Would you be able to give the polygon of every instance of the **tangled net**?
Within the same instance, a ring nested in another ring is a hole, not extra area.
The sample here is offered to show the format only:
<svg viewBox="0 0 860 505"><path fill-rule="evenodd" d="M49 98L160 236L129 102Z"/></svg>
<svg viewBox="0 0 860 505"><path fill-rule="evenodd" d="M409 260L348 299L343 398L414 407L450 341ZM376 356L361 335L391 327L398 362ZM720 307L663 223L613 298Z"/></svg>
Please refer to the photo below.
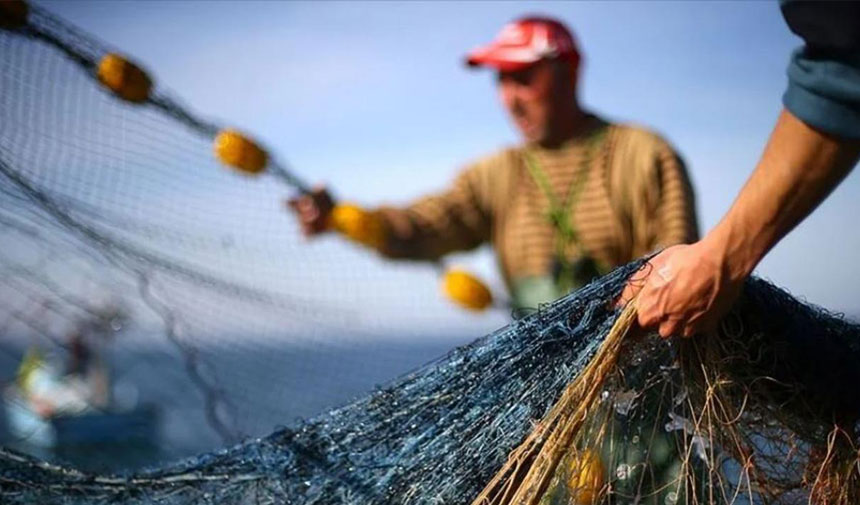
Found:
<svg viewBox="0 0 860 505"><path fill-rule="evenodd" d="M858 447L860 327L796 299L763 280L749 280L739 301L715 332L687 340L665 340L631 329L633 308L618 309L613 305L628 278L645 264L640 260L624 267L510 325L444 356L344 407L232 447L143 471L98 474L48 462L8 449L0 449L0 497L3 503L226 503L381 504L385 503L564 504L855 504L860 502ZM141 124L184 125L183 140L206 147L218 130L162 94L128 90L126 98L146 102L148 109L127 109L91 85L97 64L107 48L35 6L26 17L12 18L4 2L0 46L3 66L1 105L5 120L0 125L0 231L25 251L60 251L121 293L132 292L163 319L167 337L183 352L191 379L205 391L208 423L228 440L231 429L215 381L201 364L205 356L189 344L188 326L205 333L207 316L189 317L202 303L214 312L229 307L239 327L281 312L314 328L344 315L312 297L296 297L267 288L268 270L238 280L213 229L195 228L196 236L166 225L176 209L147 209L148 221L128 209L139 203L126 192L107 202L89 198L92 188L130 190L117 181L130 179L148 189L161 189L158 176L183 177L172 165L203 166L182 146ZM2 253L3 288L51 294L54 305L99 313L61 285L62 276L50 276L51 255L39 271ZM115 142L114 127L138 135L152 135L184 158L178 161L134 138ZM28 106L43 101L75 111L70 122L51 111L28 117ZM66 86L81 91L86 108L64 100ZM141 152L156 159L150 171L138 170ZM284 181L302 187L284 168L273 167ZM247 170L259 170L263 156L254 151ZM46 80L38 68L51 69ZM284 321L268 319L273 328Z"/></svg>
<svg viewBox="0 0 860 505"><path fill-rule="evenodd" d="M623 337L623 333L608 336L597 356L567 389L559 401L483 493L481 503L791 504L797 503L856 504L860 493L857 436L860 396L854 387L860 373L852 363L860 350L857 327L818 308L808 306L761 279L747 281L743 295L716 332L666 345L654 334Z"/></svg>
<svg viewBox="0 0 860 505"><path fill-rule="evenodd" d="M293 430L285 429L226 450L148 472L108 477L57 467L5 450L0 457L0 477L5 501L12 503L542 503L830 504L855 504L860 490L856 431L860 400L856 388L859 327L799 301L763 280L749 280L739 303L715 334L679 341L627 333L634 311L611 308L626 280L642 263L631 264L511 325L460 349L359 401L316 418Z"/></svg>

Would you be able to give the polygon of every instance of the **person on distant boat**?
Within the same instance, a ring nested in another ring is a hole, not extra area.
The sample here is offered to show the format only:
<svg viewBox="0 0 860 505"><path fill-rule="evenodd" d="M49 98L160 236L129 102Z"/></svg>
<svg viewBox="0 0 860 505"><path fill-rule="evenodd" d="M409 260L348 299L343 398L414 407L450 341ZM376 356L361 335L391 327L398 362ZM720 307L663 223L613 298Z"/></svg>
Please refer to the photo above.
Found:
<svg viewBox="0 0 860 505"><path fill-rule="evenodd" d="M105 409L110 403L108 375L105 367L97 353L87 341L81 331L73 331L69 336L67 342L67 358L64 369L44 357L37 347L29 349L18 366L17 385L22 397L27 401L34 412L45 418L62 414L76 414L92 409Z"/></svg>
<svg viewBox="0 0 860 505"><path fill-rule="evenodd" d="M57 415L81 413L89 408L88 396L85 390L74 383L68 383L61 370L50 360L45 358L37 348L33 347L27 351L18 369L17 380L18 391L31 410L43 418L47 418Z"/></svg>
<svg viewBox="0 0 860 505"><path fill-rule="evenodd" d="M70 335L68 345L68 357L65 377L67 382L78 384L85 394L88 404L96 408L106 408L110 402L109 391L108 374L100 355L91 343L89 344L81 331L76 331Z"/></svg>

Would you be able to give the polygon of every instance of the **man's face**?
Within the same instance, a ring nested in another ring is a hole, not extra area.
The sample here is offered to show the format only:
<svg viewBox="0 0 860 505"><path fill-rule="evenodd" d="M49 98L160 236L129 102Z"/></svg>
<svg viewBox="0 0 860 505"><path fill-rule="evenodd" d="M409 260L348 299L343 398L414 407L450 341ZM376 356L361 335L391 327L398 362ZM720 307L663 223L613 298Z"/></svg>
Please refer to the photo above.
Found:
<svg viewBox="0 0 860 505"><path fill-rule="evenodd" d="M564 69L558 66L563 63L543 60L523 70L498 73L498 84L501 101L510 114L518 129L527 141L532 142L545 143L553 141L558 134L559 116L567 111L568 100L575 100L574 79L569 73L565 75Z"/></svg>

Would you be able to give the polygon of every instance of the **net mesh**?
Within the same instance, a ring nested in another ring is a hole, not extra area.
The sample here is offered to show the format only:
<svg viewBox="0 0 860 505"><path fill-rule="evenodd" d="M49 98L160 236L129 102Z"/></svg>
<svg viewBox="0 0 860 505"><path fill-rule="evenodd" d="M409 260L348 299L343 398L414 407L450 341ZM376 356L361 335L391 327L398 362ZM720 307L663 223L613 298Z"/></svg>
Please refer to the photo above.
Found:
<svg viewBox="0 0 860 505"><path fill-rule="evenodd" d="M266 173L252 178L222 165L213 154L213 140L221 126L196 115L156 83L146 102L135 104L121 99L100 83L97 76L101 58L117 50L31 4L26 25L0 31L0 237L0 267L5 272L0 281L3 379L11 379L25 349L33 345L62 362L69 360L69 334L97 320L122 315L122 328L87 336L112 367L112 382L131 391L137 402L158 404L165 440L153 461L191 454L263 434L341 403L438 355L470 335L481 335L505 319L503 310L483 316L461 314L439 295L434 269L406 264L384 265L369 252L332 237L307 244L281 205L286 192L304 186L272 156ZM108 465L89 457L86 465Z"/></svg>
<svg viewBox="0 0 860 505"><path fill-rule="evenodd" d="M106 362L121 363L111 381L136 385L141 398L152 388L166 417L166 438L175 442L209 434L208 447L234 443L244 435L268 435L145 470L115 471L120 466L63 465L9 448L0 449L0 489L4 503L253 503L710 504L855 504L860 498L857 439L860 327L799 301L763 280L749 280L738 303L716 332L687 340L664 340L630 330L632 305L621 311L612 304L642 261L629 264L536 312L388 383L386 378L413 365L393 340L361 341L387 332L407 338L435 317L418 282L404 291L400 275L432 287L432 272L394 266L384 274L363 251L299 243L293 226L278 208L284 181L297 188L305 186L275 161L263 178L243 178L220 167L210 152L218 126L197 117L158 87L142 105L124 102L98 84L96 65L112 48L32 5L25 23L0 32L0 263L0 333L75 357L73 332L97 341ZM368 390L376 381L387 384L349 404L333 382L336 378ZM390 370L361 366L361 352L398 364ZM22 357L13 345L3 345L3 361L17 366ZM143 464L188 454L199 447L177 448ZM423 311L407 319L391 317L410 303ZM346 405L301 422L293 418L337 404ZM113 401L139 402L118 388ZM320 377L321 388L307 388L308 377ZM436 321L435 332L454 328ZM431 344L425 356L440 354Z"/></svg>

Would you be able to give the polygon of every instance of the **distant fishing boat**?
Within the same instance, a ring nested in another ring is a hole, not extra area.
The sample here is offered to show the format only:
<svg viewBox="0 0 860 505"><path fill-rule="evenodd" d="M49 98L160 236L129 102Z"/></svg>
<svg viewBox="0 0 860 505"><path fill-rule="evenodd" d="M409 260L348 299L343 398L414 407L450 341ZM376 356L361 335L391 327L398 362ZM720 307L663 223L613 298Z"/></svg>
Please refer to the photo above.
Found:
<svg viewBox="0 0 860 505"><path fill-rule="evenodd" d="M5 391L3 400L7 429L12 438L23 444L44 448L55 448L65 446L107 444L155 444L158 439L158 411L153 406L145 405L126 410L113 410L109 408L101 410L89 409L73 413L58 413L45 416L34 408L31 402L24 398L14 385Z"/></svg>
<svg viewBox="0 0 860 505"><path fill-rule="evenodd" d="M3 391L3 408L8 433L17 444L36 448L51 449L74 446L87 445L156 444L158 435L158 413L154 406L137 404L136 388L121 395L113 395L105 368L84 349L79 338L73 337L71 347L72 365L66 373L62 373L35 348L31 348L22 359L16 381Z"/></svg>

